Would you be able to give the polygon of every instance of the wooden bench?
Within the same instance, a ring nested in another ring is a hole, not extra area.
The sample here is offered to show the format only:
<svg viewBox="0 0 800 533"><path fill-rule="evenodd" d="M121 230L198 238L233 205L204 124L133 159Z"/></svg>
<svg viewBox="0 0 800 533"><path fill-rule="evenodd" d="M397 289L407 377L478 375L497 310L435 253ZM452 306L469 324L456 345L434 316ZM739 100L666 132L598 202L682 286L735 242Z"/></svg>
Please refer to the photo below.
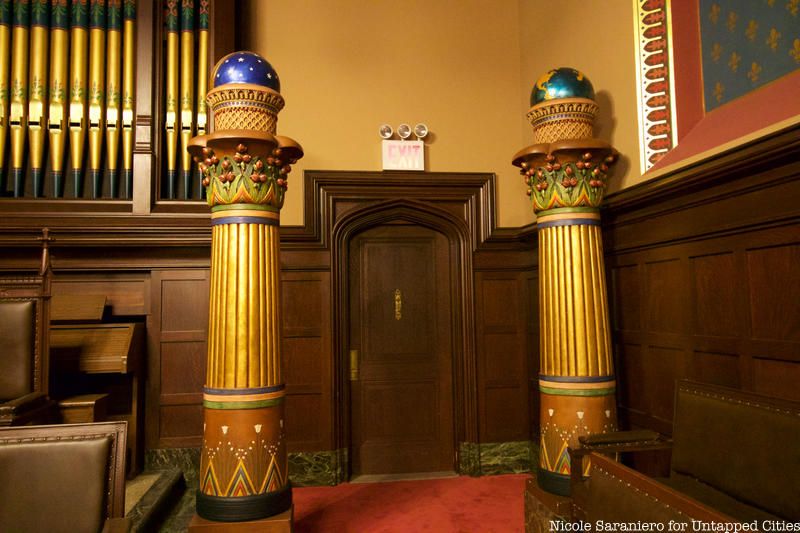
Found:
<svg viewBox="0 0 800 533"><path fill-rule="evenodd" d="M776 521L800 522L800 403L778 399L739 390L682 380L676 387L675 412L672 441L640 434L635 440L627 439L625 432L610 436L589 436L583 439L582 447L571 451L573 471L571 484L575 519L613 521L626 517L657 522L664 520L755 523L759 529L770 529L768 523ZM672 445L670 475L666 478L649 478L601 455L630 451L662 448ZM582 462L587 456L593 462L589 478L580 475Z"/></svg>

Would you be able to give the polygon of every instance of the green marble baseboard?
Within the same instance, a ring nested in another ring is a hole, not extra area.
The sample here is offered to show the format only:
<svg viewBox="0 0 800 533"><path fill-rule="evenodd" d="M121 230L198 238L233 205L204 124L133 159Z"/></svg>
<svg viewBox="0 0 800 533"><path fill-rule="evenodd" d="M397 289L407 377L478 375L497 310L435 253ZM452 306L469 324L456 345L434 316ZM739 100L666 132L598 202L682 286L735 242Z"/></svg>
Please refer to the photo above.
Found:
<svg viewBox="0 0 800 533"><path fill-rule="evenodd" d="M348 456L346 448L338 450L313 452L296 452L288 454L289 476L293 485L300 487L305 486L336 485L347 480L347 466Z"/></svg>
<svg viewBox="0 0 800 533"><path fill-rule="evenodd" d="M462 475L467 475L476 477L481 475L480 460L480 446L478 443L464 442L459 443L457 462L458 473Z"/></svg>
<svg viewBox="0 0 800 533"><path fill-rule="evenodd" d="M512 473L527 473L535 470L538 456L538 448L530 441L515 441L517 442L480 443L480 462L482 475L492 475Z"/></svg>
<svg viewBox="0 0 800 533"><path fill-rule="evenodd" d="M484 443L460 442L458 450L458 474L475 476L513 473L524 473L535 471L539 449L531 441L518 441L516 442ZM289 475L295 487L309 486L334 485L347 481L348 463L348 453L347 449L325 451L288 453ZM145 455L145 469L149 471L179 468L184 474L188 486L194 488L198 487L198 478L200 455L200 448L148 449Z"/></svg>
<svg viewBox="0 0 800 533"><path fill-rule="evenodd" d="M486 443L475 443L463 442L459 443L458 468L460 474L473 476L505 474L510 473L527 473L535 470L538 457L538 449L535 444L530 441L516 441L512 442Z"/></svg>
<svg viewBox="0 0 800 533"><path fill-rule="evenodd" d="M200 458L200 448L165 448L161 449L151 449L146 451L145 456L145 471L164 470L174 468L180 469L183 473L188 487L197 489L198 485L198 481Z"/></svg>

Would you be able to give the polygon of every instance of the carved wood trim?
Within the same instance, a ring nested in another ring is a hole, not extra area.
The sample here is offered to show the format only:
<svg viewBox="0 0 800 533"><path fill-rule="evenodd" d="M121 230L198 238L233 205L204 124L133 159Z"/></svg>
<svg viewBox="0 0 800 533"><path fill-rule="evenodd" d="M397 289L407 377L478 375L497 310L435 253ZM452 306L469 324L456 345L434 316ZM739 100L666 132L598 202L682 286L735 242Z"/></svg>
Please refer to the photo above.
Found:
<svg viewBox="0 0 800 533"><path fill-rule="evenodd" d="M337 448L348 448L350 443L349 420L349 387L347 364L349 325L348 287L349 242L357 234L369 228L395 220L404 220L438 231L447 237L451 250L451 294L455 296L452 329L452 338L454 369L454 407L455 437L457 441L477 442L479 413L476 392L478 388L477 373L477 356L472 333L474 329L474 316L473 275L470 242L470 229L462 219L428 204L413 200L397 199L371 203L352 211L335 221L331 236L333 261L332 268L333 322L334 398L341 398L335 407L334 436Z"/></svg>
<svg viewBox="0 0 800 533"><path fill-rule="evenodd" d="M676 243L741 233L790 223L800 217L800 204L790 192L800 175L800 125L793 126L729 150L717 156L672 171L650 180L607 196L602 208L606 248L615 252L634 251L671 242Z"/></svg>

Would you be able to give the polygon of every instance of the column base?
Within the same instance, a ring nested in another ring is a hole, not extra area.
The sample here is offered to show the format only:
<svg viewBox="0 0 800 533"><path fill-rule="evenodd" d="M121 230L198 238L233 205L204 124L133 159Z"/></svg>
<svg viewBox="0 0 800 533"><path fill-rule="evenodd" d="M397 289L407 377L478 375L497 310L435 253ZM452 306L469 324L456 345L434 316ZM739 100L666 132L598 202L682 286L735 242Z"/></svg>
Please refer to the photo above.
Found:
<svg viewBox="0 0 800 533"><path fill-rule="evenodd" d="M571 476L552 472L539 468L537 472L537 483L540 488L550 493L562 496L570 496L570 477Z"/></svg>
<svg viewBox="0 0 800 533"><path fill-rule="evenodd" d="M291 533L293 529L293 505L289 509L277 515L262 519L242 522L218 522L205 519L196 514L190 523L188 529L188 533L222 533L226 532L247 533Z"/></svg>
<svg viewBox="0 0 800 533"><path fill-rule="evenodd" d="M539 485L536 479L532 478L527 480L524 498L525 529L526 533L549 533L554 529L550 527L552 521L571 521L572 511L572 499L545 492Z"/></svg>
<svg viewBox="0 0 800 533"><path fill-rule="evenodd" d="M222 522L241 522L257 520L278 515L292 508L292 493L290 483L279 490L250 496L236 497L227 497L211 496L198 491L196 499L197 515L208 520Z"/></svg>

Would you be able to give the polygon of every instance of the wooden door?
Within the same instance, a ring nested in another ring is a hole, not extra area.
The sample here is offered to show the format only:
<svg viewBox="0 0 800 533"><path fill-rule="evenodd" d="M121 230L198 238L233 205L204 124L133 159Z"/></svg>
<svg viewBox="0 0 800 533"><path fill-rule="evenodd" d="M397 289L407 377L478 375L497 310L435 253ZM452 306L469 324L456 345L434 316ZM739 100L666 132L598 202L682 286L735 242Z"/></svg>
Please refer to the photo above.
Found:
<svg viewBox="0 0 800 533"><path fill-rule="evenodd" d="M454 470L453 408L452 387L451 290L449 244L444 235L430 229L406 224L388 224L367 230L353 239L350 245L350 324L351 350L358 350L358 377L351 375L352 470L354 475L448 471Z"/></svg>

